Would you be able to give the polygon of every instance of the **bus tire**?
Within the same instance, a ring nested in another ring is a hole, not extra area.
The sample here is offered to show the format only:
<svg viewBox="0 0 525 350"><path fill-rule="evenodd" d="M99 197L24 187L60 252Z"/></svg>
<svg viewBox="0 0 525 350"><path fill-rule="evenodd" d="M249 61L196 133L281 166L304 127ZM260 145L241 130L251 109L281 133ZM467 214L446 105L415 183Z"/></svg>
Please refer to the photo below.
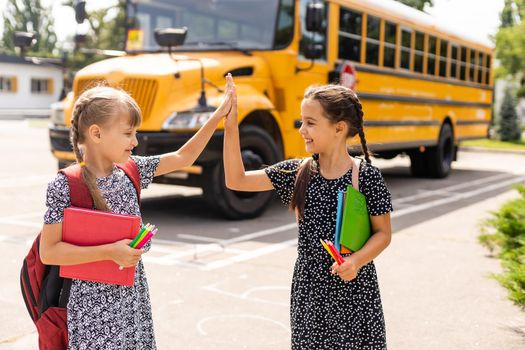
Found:
<svg viewBox="0 0 525 350"><path fill-rule="evenodd" d="M443 178L449 176L451 169L451 164L454 158L455 147L454 142L454 138L452 128L449 123L444 123L441 128L437 146L430 148L427 152L428 161L427 176L433 178Z"/></svg>
<svg viewBox="0 0 525 350"><path fill-rule="evenodd" d="M234 191L227 189L225 184L223 163L220 161L209 166L204 169L202 186L205 200L218 212L227 219L237 220L257 217L264 212L273 197L273 191L253 192L244 192ZM274 139L264 130L255 126L249 125L240 128L241 151L244 165L246 170L256 170L275 163L282 159L281 153Z"/></svg>

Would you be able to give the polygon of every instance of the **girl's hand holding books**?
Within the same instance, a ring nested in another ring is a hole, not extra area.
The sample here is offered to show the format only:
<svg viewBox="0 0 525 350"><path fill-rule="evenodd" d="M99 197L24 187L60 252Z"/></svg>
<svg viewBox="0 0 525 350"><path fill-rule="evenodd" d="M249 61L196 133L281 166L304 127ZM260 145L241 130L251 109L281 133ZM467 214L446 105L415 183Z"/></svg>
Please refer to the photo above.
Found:
<svg viewBox="0 0 525 350"><path fill-rule="evenodd" d="M360 266L355 260L355 259L352 255L344 258L345 262L340 265L335 263L331 266L332 274L338 274L340 278L346 281L350 281L356 278L359 271Z"/></svg>
<svg viewBox="0 0 525 350"><path fill-rule="evenodd" d="M122 267L132 267L136 266L140 259L142 254L142 250L133 248L128 245L132 242L128 239L124 239L111 244L111 249L110 256L113 261Z"/></svg>

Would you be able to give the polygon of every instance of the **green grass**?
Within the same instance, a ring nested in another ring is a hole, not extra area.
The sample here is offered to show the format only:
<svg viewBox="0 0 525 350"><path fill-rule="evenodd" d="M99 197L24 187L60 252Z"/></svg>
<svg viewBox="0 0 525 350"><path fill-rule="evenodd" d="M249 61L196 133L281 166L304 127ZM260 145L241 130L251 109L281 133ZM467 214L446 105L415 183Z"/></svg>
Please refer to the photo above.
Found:
<svg viewBox="0 0 525 350"><path fill-rule="evenodd" d="M461 141L460 147L478 147L494 149L504 149L521 150L525 151L525 139L517 142L507 142L495 140L483 139L478 140Z"/></svg>

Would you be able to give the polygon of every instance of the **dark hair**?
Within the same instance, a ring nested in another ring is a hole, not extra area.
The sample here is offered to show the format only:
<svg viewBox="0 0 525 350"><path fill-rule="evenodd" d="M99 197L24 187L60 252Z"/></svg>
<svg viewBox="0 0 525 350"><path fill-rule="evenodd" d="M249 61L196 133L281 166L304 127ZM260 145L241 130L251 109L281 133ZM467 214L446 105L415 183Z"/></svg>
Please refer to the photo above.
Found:
<svg viewBox="0 0 525 350"><path fill-rule="evenodd" d="M367 163L371 163L370 157L363 128L363 114L362 106L356 94L350 89L340 85L331 85L311 87L306 90L304 96L304 100L313 100L319 102L323 110L323 115L333 123L343 121L347 123L348 127L347 139L359 135L363 154ZM315 154L310 158L306 158L300 165L298 169L291 201L290 208L298 213L298 217L302 218L304 213L305 199L307 186L311 179L319 170L319 155Z"/></svg>
<svg viewBox="0 0 525 350"><path fill-rule="evenodd" d="M127 113L130 119L130 125L136 127L140 125L142 117L140 108L132 97L122 90L106 86L98 86L85 91L80 95L74 105L71 121L70 139L77 162L80 163L84 162L83 153L79 146L85 142L85 133L92 124L105 125L120 112ZM96 184L96 177L86 166L82 166L82 176L89 190L96 208L103 211L109 211L109 208Z"/></svg>

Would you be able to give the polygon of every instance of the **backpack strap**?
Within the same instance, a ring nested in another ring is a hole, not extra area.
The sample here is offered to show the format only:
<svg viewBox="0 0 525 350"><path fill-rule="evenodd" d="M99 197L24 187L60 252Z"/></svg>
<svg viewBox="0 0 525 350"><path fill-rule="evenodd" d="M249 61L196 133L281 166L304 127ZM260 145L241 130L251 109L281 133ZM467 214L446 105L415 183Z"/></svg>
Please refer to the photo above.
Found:
<svg viewBox="0 0 525 350"><path fill-rule="evenodd" d="M119 168L123 170L124 172L132 182L135 188L139 205L140 205L141 184L140 179L140 175L138 167L135 161L131 158L129 158L129 159L126 163L120 164L116 164Z"/></svg>
<svg viewBox="0 0 525 350"><path fill-rule="evenodd" d="M75 164L60 170L60 172L66 176L68 182L70 195L70 199L72 206L78 207L82 208L93 209L94 205L91 195L88 188L83 179L82 174L82 169L79 164Z"/></svg>
<svg viewBox="0 0 525 350"><path fill-rule="evenodd" d="M93 209L94 205L90 192L82 177L82 169L79 164L75 164L60 170L66 177L68 182L70 193L70 198L72 206L84 208ZM130 158L125 164L117 164L117 166L124 171L133 184L137 193L137 198L140 205L140 174L136 162Z"/></svg>
<svg viewBox="0 0 525 350"><path fill-rule="evenodd" d="M352 159L352 184L353 188L359 191L359 170L360 166L355 163L358 162Z"/></svg>

